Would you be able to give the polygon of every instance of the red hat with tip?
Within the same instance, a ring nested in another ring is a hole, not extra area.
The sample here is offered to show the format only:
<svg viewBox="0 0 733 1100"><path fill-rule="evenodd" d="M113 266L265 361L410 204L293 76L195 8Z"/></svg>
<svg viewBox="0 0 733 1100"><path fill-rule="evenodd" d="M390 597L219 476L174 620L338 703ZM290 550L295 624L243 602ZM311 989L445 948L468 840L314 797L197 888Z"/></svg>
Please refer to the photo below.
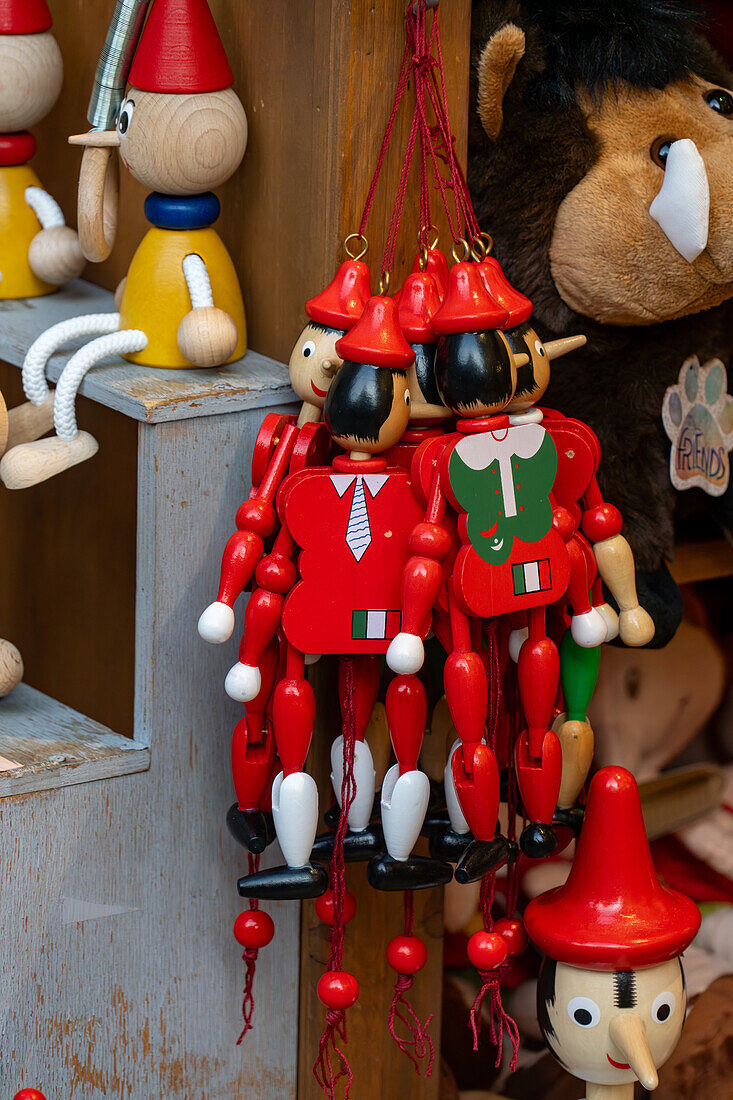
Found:
<svg viewBox="0 0 733 1100"><path fill-rule="evenodd" d="M361 316L371 293L369 268L362 261L349 259L341 264L334 278L323 291L305 303L306 314L315 322L335 328L349 330Z"/></svg>
<svg viewBox="0 0 733 1100"><path fill-rule="evenodd" d="M478 266L487 289L494 300L509 313L508 320L503 328L508 329L522 324L528 320L533 310L532 302L523 294L515 289L504 274L497 260L490 256L479 262Z"/></svg>
<svg viewBox="0 0 733 1100"><path fill-rule="evenodd" d="M507 311L497 304L490 295L479 272L478 265L472 262L463 261L454 264L450 269L447 292L440 309L434 318L434 329L440 335L446 335L503 328L508 316Z"/></svg>
<svg viewBox="0 0 733 1100"><path fill-rule="evenodd" d="M183 94L215 92L231 87L233 83L233 75L220 36L206 0L154 0L135 53L129 76L129 84L140 90L160 93Z"/></svg>
<svg viewBox="0 0 733 1100"><path fill-rule="evenodd" d="M49 30L52 25L52 18L45 0L0 0L0 34L7 35L19 35L39 33Z"/></svg>
<svg viewBox="0 0 733 1100"><path fill-rule="evenodd" d="M565 884L532 900L523 916L528 935L546 954L557 961L588 970L602 971L643 968L657 965L681 955L699 930L701 916L697 907L687 896L662 886L655 871L644 826L638 789L632 774L622 767L606 767L597 773L590 785L584 821L570 874Z"/></svg>
<svg viewBox="0 0 733 1100"><path fill-rule="evenodd" d="M427 272L418 270L408 276L399 295L399 301L395 295L395 301L398 306L399 323L406 338L410 343L436 343L438 338L432 323L435 315L440 308L441 301L435 281Z"/></svg>
<svg viewBox="0 0 733 1100"><path fill-rule="evenodd" d="M359 320L349 332L337 341L335 347L338 354L343 360L393 369L407 370L415 359L415 354L405 338L400 327L396 305L390 297L377 295L369 299Z"/></svg>
<svg viewBox="0 0 733 1100"><path fill-rule="evenodd" d="M427 260L424 271L433 277L441 302L445 296L448 284L449 272L447 261L443 252L435 248L428 248L427 253ZM420 270L420 254L415 259L412 269L413 273Z"/></svg>

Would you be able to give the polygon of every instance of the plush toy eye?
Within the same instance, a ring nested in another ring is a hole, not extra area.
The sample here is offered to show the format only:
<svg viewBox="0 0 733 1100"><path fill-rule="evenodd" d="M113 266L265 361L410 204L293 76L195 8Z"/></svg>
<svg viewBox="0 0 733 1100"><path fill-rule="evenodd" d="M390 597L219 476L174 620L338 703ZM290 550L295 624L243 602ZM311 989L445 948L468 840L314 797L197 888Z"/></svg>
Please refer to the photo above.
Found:
<svg viewBox="0 0 733 1100"><path fill-rule="evenodd" d="M535 340L535 349L540 356L545 356L545 350L543 345L540 340Z"/></svg>
<svg viewBox="0 0 733 1100"><path fill-rule="evenodd" d="M671 145L675 139L668 137L660 137L655 140L650 149L651 158L656 164L664 169Z"/></svg>
<svg viewBox="0 0 733 1100"><path fill-rule="evenodd" d="M303 345L302 352L303 356L306 358L310 357L315 351L315 343L312 341L308 341Z"/></svg>
<svg viewBox="0 0 733 1100"><path fill-rule="evenodd" d="M651 1012L652 1020L658 1023L664 1023L671 1017L674 1012L676 1004L676 998L671 992L665 991L657 996L652 1003Z"/></svg>
<svg viewBox="0 0 733 1100"><path fill-rule="evenodd" d="M716 89L706 93L704 98L709 107L713 110L725 116L729 116L733 115L733 95L727 91L722 89Z"/></svg>
<svg viewBox="0 0 733 1100"><path fill-rule="evenodd" d="M592 999L580 996L571 999L567 1006L567 1013L571 1020L580 1027L587 1029L594 1027L599 1023L601 1014L599 1007Z"/></svg>
<svg viewBox="0 0 733 1100"><path fill-rule="evenodd" d="M128 130L133 116L135 104L132 99L126 99L123 103L118 117L117 128L120 134L125 134Z"/></svg>

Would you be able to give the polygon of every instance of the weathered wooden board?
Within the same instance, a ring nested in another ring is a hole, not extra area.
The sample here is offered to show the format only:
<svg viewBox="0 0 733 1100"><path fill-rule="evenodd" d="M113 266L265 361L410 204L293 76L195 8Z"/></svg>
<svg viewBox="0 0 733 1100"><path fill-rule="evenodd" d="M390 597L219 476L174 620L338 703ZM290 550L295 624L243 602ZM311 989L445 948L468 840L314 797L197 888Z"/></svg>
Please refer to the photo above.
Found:
<svg viewBox="0 0 733 1100"><path fill-rule="evenodd" d="M145 368L116 357L92 369L81 384L79 393L141 422L160 423L266 406L275 401L295 400L284 365L250 350L242 359L221 368L180 370ZM0 358L17 366L22 365L27 349L39 335L56 323L84 314L114 312L113 296L108 292L81 279L55 293L36 299L0 302ZM68 344L50 359L47 370L48 379L55 383L71 355L85 341L78 339Z"/></svg>
<svg viewBox="0 0 733 1100"><path fill-rule="evenodd" d="M149 766L150 754L147 746L118 734L60 702L23 683L7 697L0 700L0 795L22 794L77 784L145 770Z"/></svg>

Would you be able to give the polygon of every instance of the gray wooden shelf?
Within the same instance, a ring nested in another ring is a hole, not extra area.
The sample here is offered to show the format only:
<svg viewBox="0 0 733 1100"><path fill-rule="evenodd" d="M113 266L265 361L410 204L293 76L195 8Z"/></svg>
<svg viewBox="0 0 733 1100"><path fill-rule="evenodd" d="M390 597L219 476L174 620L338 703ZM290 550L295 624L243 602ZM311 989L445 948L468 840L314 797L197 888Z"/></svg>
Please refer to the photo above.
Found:
<svg viewBox="0 0 733 1100"><path fill-rule="evenodd" d="M60 702L25 684L21 684L0 703L0 796L22 794L59 788L146 770L150 763L150 752L146 746L118 734Z"/></svg>
<svg viewBox="0 0 733 1100"><path fill-rule="evenodd" d="M247 351L242 359L221 368L180 370L145 368L115 357L92 369L81 384L81 394L141 422L153 424L246 410L296 400L289 383L286 365L253 351ZM28 349L39 335L56 323L82 314L115 312L113 294L83 280L78 280L55 293L38 298L0 302L0 359L20 367ZM56 382L71 353L86 341L80 339L71 342L51 358L47 370L48 380Z"/></svg>

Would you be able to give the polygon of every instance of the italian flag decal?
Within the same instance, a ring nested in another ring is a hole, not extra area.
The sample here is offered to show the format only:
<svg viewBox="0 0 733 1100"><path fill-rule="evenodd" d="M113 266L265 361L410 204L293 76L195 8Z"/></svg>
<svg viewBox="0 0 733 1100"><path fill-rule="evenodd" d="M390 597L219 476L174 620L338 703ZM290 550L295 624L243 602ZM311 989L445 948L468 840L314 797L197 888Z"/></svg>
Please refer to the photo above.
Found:
<svg viewBox="0 0 733 1100"><path fill-rule="evenodd" d="M552 587L549 558L540 560L516 564L512 566L513 583L515 595L523 595L548 590Z"/></svg>
<svg viewBox="0 0 733 1100"><path fill-rule="evenodd" d="M401 612L396 610L355 609L352 613L352 640L385 640L394 638L400 630L401 620Z"/></svg>

